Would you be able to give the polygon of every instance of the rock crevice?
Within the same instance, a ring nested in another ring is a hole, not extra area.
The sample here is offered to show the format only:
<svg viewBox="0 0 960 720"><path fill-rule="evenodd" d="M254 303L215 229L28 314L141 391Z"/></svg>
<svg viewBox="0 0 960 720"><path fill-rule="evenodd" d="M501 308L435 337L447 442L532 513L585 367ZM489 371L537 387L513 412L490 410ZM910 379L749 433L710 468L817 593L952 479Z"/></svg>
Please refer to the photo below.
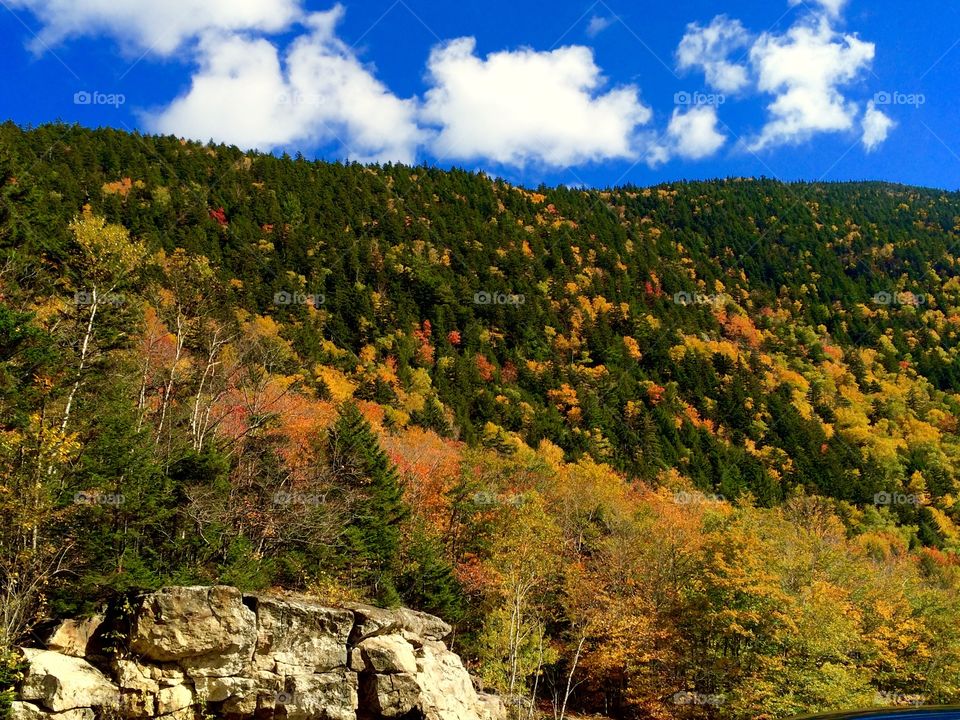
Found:
<svg viewBox="0 0 960 720"><path fill-rule="evenodd" d="M271 718L294 720L503 720L507 714L499 697L477 692L460 658L443 643L452 628L440 618L405 608L384 609L358 604L332 608L308 601L255 594L246 595L229 586L173 587L140 596L126 613L111 611L91 619L62 621L54 630L44 648L24 648L27 669L12 711L14 720L92 720L102 718L193 720L210 716L232 720Z"/></svg>

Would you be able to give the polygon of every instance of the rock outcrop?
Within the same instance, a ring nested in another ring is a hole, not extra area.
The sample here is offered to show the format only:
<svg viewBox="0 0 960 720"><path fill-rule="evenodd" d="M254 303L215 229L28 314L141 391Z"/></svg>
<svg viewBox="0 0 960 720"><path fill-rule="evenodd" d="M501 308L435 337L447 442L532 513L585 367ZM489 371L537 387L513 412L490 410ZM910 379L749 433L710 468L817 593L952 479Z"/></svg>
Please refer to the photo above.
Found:
<svg viewBox="0 0 960 720"><path fill-rule="evenodd" d="M28 668L12 711L14 720L91 720L103 718L190 720L213 717L234 720L273 718L292 720L502 720L507 716L500 697L477 692L460 658L443 644L452 628L439 618L405 608L387 610L358 604L334 608L300 600L261 595L245 595L230 586L174 587L140 596L125 613L115 610L88 620L65 620L53 630L45 649L24 648Z"/></svg>

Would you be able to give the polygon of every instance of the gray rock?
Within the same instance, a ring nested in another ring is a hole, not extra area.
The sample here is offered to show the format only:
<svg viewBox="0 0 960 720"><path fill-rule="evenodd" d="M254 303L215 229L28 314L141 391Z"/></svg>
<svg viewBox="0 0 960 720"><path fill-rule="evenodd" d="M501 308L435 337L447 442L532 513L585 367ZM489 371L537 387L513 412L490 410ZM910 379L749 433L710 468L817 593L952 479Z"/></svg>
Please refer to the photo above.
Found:
<svg viewBox="0 0 960 720"><path fill-rule="evenodd" d="M159 715L167 715L191 708L195 702L193 690L185 685L175 685L175 686L163 688L157 693L156 700L156 710Z"/></svg>
<svg viewBox="0 0 960 720"><path fill-rule="evenodd" d="M364 709L376 716L387 718L399 717L408 713L417 705L421 696L421 688L415 675L407 673L383 675L376 674L364 676L361 682Z"/></svg>
<svg viewBox="0 0 960 720"><path fill-rule="evenodd" d="M417 665L413 647L400 635L395 634L370 637L359 644L354 652L359 651L363 671L372 672L382 674L405 673L411 675L415 675L417 671Z"/></svg>
<svg viewBox="0 0 960 720"><path fill-rule="evenodd" d="M88 653L88 648L96 633L102 624L104 619L102 615L96 615L89 618L81 619L68 619L61 622L54 629L46 642L46 648L70 656L84 658Z"/></svg>
<svg viewBox="0 0 960 720"><path fill-rule="evenodd" d="M37 701L44 707L55 712L80 708L103 707L116 707L119 702L119 688L94 667L84 660L52 651L26 648L22 650L28 665L20 694L22 700Z"/></svg>
<svg viewBox="0 0 960 720"><path fill-rule="evenodd" d="M498 695L483 693L478 693L478 714L482 720L504 720L508 717L508 712L502 698Z"/></svg>
<svg viewBox="0 0 960 720"><path fill-rule="evenodd" d="M162 662L178 661L190 675L230 676L238 674L250 657L257 638L256 615L243 604L241 593L235 588L223 586L208 587L172 587L142 597L136 610L130 638L130 649L147 659Z"/></svg>
<svg viewBox="0 0 960 720"><path fill-rule="evenodd" d="M205 702L223 702L231 698L241 698L252 694L255 701L258 683L255 679L242 677L203 677L195 679L195 692L198 700Z"/></svg>
<svg viewBox="0 0 960 720"><path fill-rule="evenodd" d="M94 720L95 715L93 710L89 708L80 708L54 713L45 711L37 706L27 702L14 701L11 705L9 720Z"/></svg>
<svg viewBox="0 0 960 720"><path fill-rule="evenodd" d="M252 604L256 613L258 631L254 662L258 668L286 674L307 674L315 672L325 672L348 665L347 643L354 621L353 613L348 610L327 607L317 604L259 596L246 596L247 602Z"/></svg>
<svg viewBox="0 0 960 720"><path fill-rule="evenodd" d="M448 636L452 630L451 626L441 619L431 615L405 608L385 609L357 603L349 603L345 606L354 611L356 622L350 639L352 644L356 644L368 637L385 634L391 634L405 631L413 635L432 640L440 640Z"/></svg>
<svg viewBox="0 0 960 720"><path fill-rule="evenodd" d="M359 704L357 675L344 669L333 672L309 675L291 676L286 679L284 692L276 697L277 705L282 705L287 720L356 720L356 714Z"/></svg>
<svg viewBox="0 0 960 720"><path fill-rule="evenodd" d="M422 691L420 704L425 720L480 720L486 706L481 704L470 677L458 656L442 647L442 643L425 643L419 652L417 659L418 670L417 679Z"/></svg>
<svg viewBox="0 0 960 720"><path fill-rule="evenodd" d="M451 627L437 617L402 608L382 609L366 605L333 608L310 602L257 595L244 596L231 587L172 587L140 597L130 619L129 653L94 660L108 665L111 679L76 653L88 652L99 621L64 621L49 639L61 651L25 649L29 667L14 709L13 720L85 720L112 715L115 706L124 719L193 720L208 702L214 715L244 720L262 716L294 720L394 719L413 714L428 720L507 720L503 700L477 691L461 661L443 642Z"/></svg>

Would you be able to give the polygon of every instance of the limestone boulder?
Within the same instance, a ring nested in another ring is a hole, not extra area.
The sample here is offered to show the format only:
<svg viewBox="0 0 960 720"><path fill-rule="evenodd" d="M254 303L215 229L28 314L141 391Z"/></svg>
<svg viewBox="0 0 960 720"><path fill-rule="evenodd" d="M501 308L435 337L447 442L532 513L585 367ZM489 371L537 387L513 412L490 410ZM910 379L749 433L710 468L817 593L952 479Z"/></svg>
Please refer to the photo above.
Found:
<svg viewBox="0 0 960 720"><path fill-rule="evenodd" d="M481 720L486 706L482 705L468 673L464 667L459 656L449 651L440 643L425 643L419 652L417 659L418 671L416 677L421 690L420 708L425 720Z"/></svg>
<svg viewBox="0 0 960 720"><path fill-rule="evenodd" d="M28 702L15 701L11 704L9 720L94 720L95 715L93 710L89 708L79 708L56 713L48 712L37 706Z"/></svg>
<svg viewBox="0 0 960 720"><path fill-rule="evenodd" d="M240 591L233 587L215 586L211 587L171 587L142 597L135 612L130 635L130 648L146 659L162 662L176 661L193 676L229 676L238 674L251 655L257 639L257 625L255 613L244 605Z"/></svg>
<svg viewBox="0 0 960 720"><path fill-rule="evenodd" d="M191 688L185 685L173 685L173 686L161 688L157 694L156 699L156 710L159 715L168 715L176 713L192 708L195 701L193 692Z"/></svg>
<svg viewBox="0 0 960 720"><path fill-rule="evenodd" d="M259 596L246 596L246 601L255 610L257 621L257 637L254 661L258 668L284 674L305 674L330 671L348 665L348 641L354 622L353 613L348 610L325 607L318 604Z"/></svg>
<svg viewBox="0 0 960 720"><path fill-rule="evenodd" d="M350 639L355 645L369 636L400 633L405 631L411 635L430 640L440 640L448 636L452 630L451 626L441 619L431 615L406 608L384 609L358 603L353 603L346 606L353 611L356 619L354 629Z"/></svg>
<svg viewBox="0 0 960 720"><path fill-rule="evenodd" d="M418 705L421 695L421 688L415 675L407 673L397 673L386 675L375 674L363 676L361 680L361 691L364 709L374 717L393 718L405 715Z"/></svg>
<svg viewBox="0 0 960 720"><path fill-rule="evenodd" d="M508 716L508 711L502 698L498 695L479 692L477 696L478 700L478 714L481 720L505 720Z"/></svg>
<svg viewBox="0 0 960 720"><path fill-rule="evenodd" d="M368 637L357 646L355 653L359 650L360 664L359 670L381 674L405 673L411 676L417 674L417 664L413 646L401 635L397 634Z"/></svg>
<svg viewBox="0 0 960 720"><path fill-rule="evenodd" d="M506 720L504 701L474 684L459 657L444 645L451 627L438 617L403 608L383 609L357 604L338 609L286 596L246 595L231 587L173 587L140 596L129 613L108 609L104 618L60 622L48 639L49 649L24 649L27 669L13 708L13 720L93 720L112 716L129 720L195 720L200 713L237 720L267 717L289 720ZM114 653L105 653L102 638L125 631L128 640Z"/></svg>
<svg viewBox="0 0 960 720"><path fill-rule="evenodd" d="M359 701L357 675L344 669L332 672L308 675L291 676L286 678L284 691L275 695L275 709L280 717L285 717L289 720L356 720Z"/></svg>
<svg viewBox="0 0 960 720"><path fill-rule="evenodd" d="M160 684L155 678L151 668L142 665L134 660L119 658L114 660L112 664L113 676L120 688L127 690L132 690L149 693L159 692Z"/></svg>
<svg viewBox="0 0 960 720"><path fill-rule="evenodd" d="M198 699L204 702L223 702L231 698L245 697L251 694L255 695L258 685L256 679L241 677L203 677L195 679L195 692Z"/></svg>
<svg viewBox="0 0 960 720"><path fill-rule="evenodd" d="M453 628L441 618L422 612L403 607L396 611L401 620L403 629L423 639L430 640L443 640L449 636Z"/></svg>
<svg viewBox="0 0 960 720"><path fill-rule="evenodd" d="M22 700L37 702L45 708L57 712L81 708L102 707L116 707L119 702L119 688L87 661L52 651L26 648L22 649L27 665L20 695Z"/></svg>
<svg viewBox="0 0 960 720"><path fill-rule="evenodd" d="M57 625L51 633L45 644L47 649L59 652L70 656L83 658L88 654L88 650L104 620L103 615L96 615L88 618L64 620Z"/></svg>

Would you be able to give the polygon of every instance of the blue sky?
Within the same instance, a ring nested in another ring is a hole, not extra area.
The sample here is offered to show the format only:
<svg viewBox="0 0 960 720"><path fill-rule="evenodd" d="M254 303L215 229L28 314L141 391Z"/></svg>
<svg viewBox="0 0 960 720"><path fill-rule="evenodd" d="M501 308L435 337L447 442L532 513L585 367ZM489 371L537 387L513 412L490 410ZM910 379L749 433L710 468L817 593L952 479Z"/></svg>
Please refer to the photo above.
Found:
<svg viewBox="0 0 960 720"><path fill-rule="evenodd" d="M667 180L762 175L788 180L876 179L960 189L960 4L938 0L774 0L666 2L585 1L440 3L423 0L347 0L340 4L291 0L0 0L0 33L4 47L0 116L26 125L59 120L230 142L267 151L301 151L308 157L411 161L484 170L523 184L649 184Z"/></svg>

